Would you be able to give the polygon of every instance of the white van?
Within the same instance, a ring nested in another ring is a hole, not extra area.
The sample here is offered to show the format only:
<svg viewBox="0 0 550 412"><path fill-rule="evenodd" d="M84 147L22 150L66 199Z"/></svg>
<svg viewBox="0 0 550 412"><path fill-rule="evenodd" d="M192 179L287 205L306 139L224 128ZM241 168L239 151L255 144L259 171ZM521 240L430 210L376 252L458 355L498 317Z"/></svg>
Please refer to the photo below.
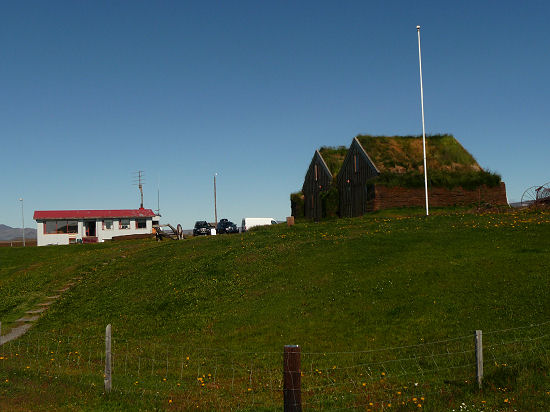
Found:
<svg viewBox="0 0 550 412"><path fill-rule="evenodd" d="M241 232L245 232L249 230L249 229L253 227L258 226L272 225L277 224L276 220L272 218L242 218Z"/></svg>

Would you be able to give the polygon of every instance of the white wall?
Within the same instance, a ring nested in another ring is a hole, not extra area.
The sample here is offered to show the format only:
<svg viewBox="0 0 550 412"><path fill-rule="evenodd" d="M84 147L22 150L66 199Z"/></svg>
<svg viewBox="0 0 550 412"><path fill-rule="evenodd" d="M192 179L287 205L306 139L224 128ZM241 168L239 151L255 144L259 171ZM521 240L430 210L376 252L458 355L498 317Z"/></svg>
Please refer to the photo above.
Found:
<svg viewBox="0 0 550 412"><path fill-rule="evenodd" d="M96 229L96 233L100 242L105 240L109 240L116 236L121 236L137 234L152 234L152 217L146 218L146 228L140 229L136 228L136 219L130 219L130 229L119 229L119 220L117 219L113 221L113 229L103 229L103 219L100 219L97 223Z"/></svg>
<svg viewBox="0 0 550 412"><path fill-rule="evenodd" d="M130 219L130 229L119 229L119 219L113 219L113 229L107 230L103 230L103 219L96 220L96 235L99 243L113 238L111 237L138 234L152 234L152 217L146 218L146 228L140 229L136 228L136 219ZM78 220L78 234L44 234L44 222L37 222L37 246L54 245L66 245L70 243L70 239L81 240L85 235L85 226L83 220Z"/></svg>
<svg viewBox="0 0 550 412"><path fill-rule="evenodd" d="M64 245L69 244L69 240L70 236L75 236L77 235L61 234L44 234L44 222L37 222L37 246L56 245Z"/></svg>

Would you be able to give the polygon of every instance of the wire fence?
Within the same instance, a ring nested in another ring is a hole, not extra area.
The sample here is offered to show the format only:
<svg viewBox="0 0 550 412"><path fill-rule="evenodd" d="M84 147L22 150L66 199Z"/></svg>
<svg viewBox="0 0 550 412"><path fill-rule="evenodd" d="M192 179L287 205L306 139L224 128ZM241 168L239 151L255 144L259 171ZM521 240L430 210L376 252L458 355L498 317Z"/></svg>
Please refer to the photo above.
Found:
<svg viewBox="0 0 550 412"><path fill-rule="evenodd" d="M452 393L457 388L476 384L476 353L473 334L414 345L360 351L322 352L301 351L301 383L302 405L305 410L348 410L369 408L380 409L390 405L420 405L428 399ZM271 352L241 351L159 344L151 340L142 341L118 339L114 327L112 339L112 386L114 392L136 396L154 397L176 404L183 409L197 407L216 410L273 408L280 409L283 397L283 348ZM54 378L79 386L84 390L102 391L105 367L105 337L61 336L45 333L30 333L17 340L9 342L0 347L0 370L2 380L15 375L27 374L40 379ZM512 369L533 368L542 363L550 366L550 322L523 327L483 332L484 374L484 385L500 385L499 379Z"/></svg>

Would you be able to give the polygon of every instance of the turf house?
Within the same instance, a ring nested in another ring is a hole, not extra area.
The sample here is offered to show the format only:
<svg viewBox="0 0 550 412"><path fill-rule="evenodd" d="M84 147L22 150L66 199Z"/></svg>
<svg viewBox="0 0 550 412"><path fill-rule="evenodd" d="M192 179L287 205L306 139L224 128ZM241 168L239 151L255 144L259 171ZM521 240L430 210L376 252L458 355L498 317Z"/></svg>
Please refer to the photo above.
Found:
<svg viewBox="0 0 550 412"><path fill-rule="evenodd" d="M322 217L337 215L343 217L359 216L371 211L400 207L422 207L425 203L422 136L381 136L359 135L353 139L349 148L321 148L314 156L306 174L302 191L291 195L292 212L295 217L304 217L317 220ZM430 206L437 207L468 205L507 205L505 186L499 175L485 170L480 166L472 155L451 135L433 135L426 138L429 200ZM327 166L332 176L332 182L329 188L324 183L322 190L315 183L315 164L319 172L323 164Z"/></svg>
<svg viewBox="0 0 550 412"><path fill-rule="evenodd" d="M306 218L318 220L322 217L322 204L321 193L328 191L332 185L333 176L331 172L319 151L320 150L316 150L306 174L302 190L304 197L304 214Z"/></svg>
<svg viewBox="0 0 550 412"><path fill-rule="evenodd" d="M374 191L373 181L380 173L378 169L373 162L357 138L354 138L344 160L337 177L337 184L339 196L339 212L340 216L353 217L360 216L373 209Z"/></svg>
<svg viewBox="0 0 550 412"><path fill-rule="evenodd" d="M303 183L302 191L291 194L291 202L292 216L299 217L304 217L315 220L329 216L337 216L338 208L338 191L336 185L336 177L345 158L348 148L344 146L338 147L323 147L315 151Z"/></svg>

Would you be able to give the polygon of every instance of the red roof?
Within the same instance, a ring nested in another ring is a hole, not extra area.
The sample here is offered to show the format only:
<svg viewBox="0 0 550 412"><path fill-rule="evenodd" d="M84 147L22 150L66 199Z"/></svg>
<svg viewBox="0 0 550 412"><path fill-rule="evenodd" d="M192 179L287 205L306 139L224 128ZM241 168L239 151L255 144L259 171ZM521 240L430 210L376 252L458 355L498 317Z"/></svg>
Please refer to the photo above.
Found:
<svg viewBox="0 0 550 412"><path fill-rule="evenodd" d="M141 209L102 210L67 210L45 211L34 211L34 220L61 219L78 219L111 218L133 218L154 217L155 213L150 209L139 208Z"/></svg>

